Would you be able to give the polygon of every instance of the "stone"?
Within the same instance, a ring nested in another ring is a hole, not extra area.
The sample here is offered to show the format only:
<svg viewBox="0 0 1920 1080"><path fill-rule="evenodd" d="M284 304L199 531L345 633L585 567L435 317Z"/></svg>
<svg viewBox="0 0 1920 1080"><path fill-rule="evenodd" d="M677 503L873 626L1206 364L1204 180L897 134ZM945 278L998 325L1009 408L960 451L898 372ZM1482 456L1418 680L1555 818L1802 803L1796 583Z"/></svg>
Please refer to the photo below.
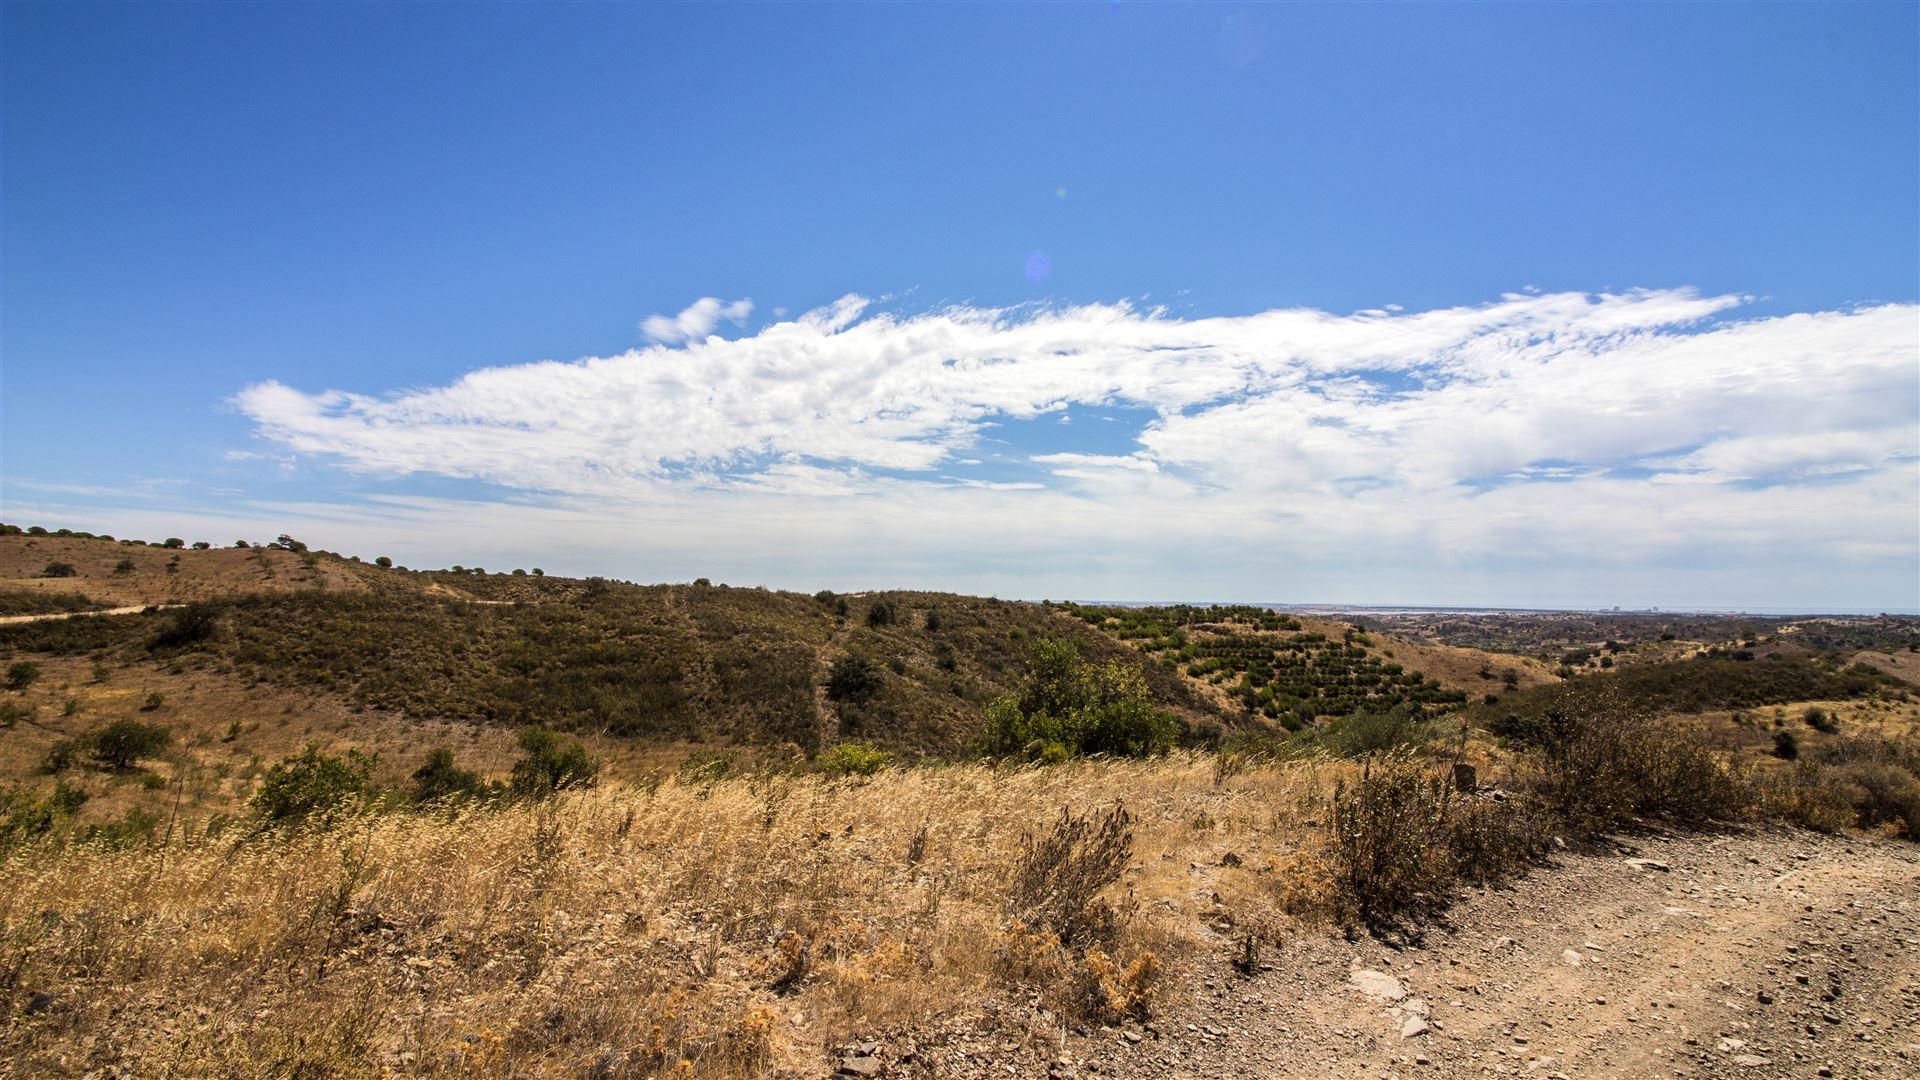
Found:
<svg viewBox="0 0 1920 1080"><path fill-rule="evenodd" d="M1457 762L1452 765L1452 779L1455 789L1464 792L1472 792L1477 790L1477 771L1475 766L1469 763Z"/></svg>
<svg viewBox="0 0 1920 1080"><path fill-rule="evenodd" d="M1431 1029L1428 1023L1421 1015L1411 1015L1406 1018L1400 1029L1400 1036L1404 1039L1410 1039L1427 1035Z"/></svg>
<svg viewBox="0 0 1920 1080"><path fill-rule="evenodd" d="M1734 1064L1746 1068L1757 1068L1771 1065L1771 1059L1756 1054L1741 1054L1732 1059Z"/></svg>
<svg viewBox="0 0 1920 1080"><path fill-rule="evenodd" d="M1353 988L1368 997L1382 1002L1399 1002L1407 997L1407 991L1398 979L1385 973L1368 969L1359 969L1350 974L1349 981Z"/></svg>
<svg viewBox="0 0 1920 1080"><path fill-rule="evenodd" d="M1563 951L1559 960L1568 967L1577 968L1581 966L1584 961L1584 956L1577 950L1569 948Z"/></svg>
<svg viewBox="0 0 1920 1080"><path fill-rule="evenodd" d="M1649 858L1632 858L1625 861L1627 865L1640 869L1645 869L1663 872L1668 872L1672 869L1669 863Z"/></svg>
<svg viewBox="0 0 1920 1080"><path fill-rule="evenodd" d="M879 1077L884 1068L878 1058L868 1055L850 1055L842 1058L837 1071L839 1075L861 1077Z"/></svg>

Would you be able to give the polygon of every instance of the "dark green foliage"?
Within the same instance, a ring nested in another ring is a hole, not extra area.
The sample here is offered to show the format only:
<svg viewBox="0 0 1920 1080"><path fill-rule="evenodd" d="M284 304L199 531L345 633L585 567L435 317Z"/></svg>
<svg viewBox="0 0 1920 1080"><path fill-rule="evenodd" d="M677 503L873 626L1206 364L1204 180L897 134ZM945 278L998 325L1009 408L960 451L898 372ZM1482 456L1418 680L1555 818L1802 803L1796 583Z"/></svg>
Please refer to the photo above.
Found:
<svg viewBox="0 0 1920 1080"><path fill-rule="evenodd" d="M254 811L268 825L297 825L323 818L335 812L360 803L373 792L371 777L377 759L351 749L343 757L323 753L316 744L309 744L303 751L276 764L268 772L250 801Z"/></svg>
<svg viewBox="0 0 1920 1080"><path fill-rule="evenodd" d="M1383 712L1408 702L1437 711L1465 702L1465 692L1445 689L1418 674L1369 654L1370 637L1355 632L1337 643L1316 632L1300 633L1299 621L1264 608L1244 606L1115 608L1067 604L1064 608L1084 621L1137 646L1143 652L1178 664L1188 676L1226 688L1243 709L1297 728L1320 716L1339 717L1360 711Z"/></svg>
<svg viewBox="0 0 1920 1080"><path fill-rule="evenodd" d="M532 727L523 731L518 740L524 756L514 765L511 776L511 789L515 795L536 798L550 797L563 789L592 786L600 765L578 741L558 734L545 727Z"/></svg>
<svg viewBox="0 0 1920 1080"><path fill-rule="evenodd" d="M1774 747L1772 751L1773 756L1789 761L1796 760L1799 755L1798 738L1790 731L1778 731L1773 734Z"/></svg>
<svg viewBox="0 0 1920 1080"><path fill-rule="evenodd" d="M132 559L124 557L116 563L114 570L114 574L126 574L131 573L136 569L136 565Z"/></svg>
<svg viewBox="0 0 1920 1080"><path fill-rule="evenodd" d="M7 668L6 689L13 691L23 691L41 677L41 668L36 662L22 660L13 663Z"/></svg>
<svg viewBox="0 0 1920 1080"><path fill-rule="evenodd" d="M49 834L62 822L70 819L89 798L84 792L61 781L56 784L54 790L44 798L36 798L24 791L18 790L0 793L0 850Z"/></svg>
<svg viewBox="0 0 1920 1080"><path fill-rule="evenodd" d="M924 621L924 629L930 633L936 633L940 631L943 624L939 609L930 607L926 613Z"/></svg>
<svg viewBox="0 0 1920 1080"><path fill-rule="evenodd" d="M72 564L59 561L47 563L41 576L48 578L64 578L77 576L77 570Z"/></svg>
<svg viewBox="0 0 1920 1080"><path fill-rule="evenodd" d="M412 775L414 786L410 797L416 803L465 798L478 798L492 792L477 773L457 767L452 749L440 746L432 751L426 761Z"/></svg>
<svg viewBox="0 0 1920 1080"><path fill-rule="evenodd" d="M882 679L879 668L866 656L851 653L838 658L832 665L825 685L827 696L833 701L863 704L870 700L881 687Z"/></svg>
<svg viewBox="0 0 1920 1080"><path fill-rule="evenodd" d="M1118 661L1095 665L1083 661L1077 645L1057 638L1042 638L1034 644L1029 657L1029 673L1020 695L998 699L988 707L984 740L987 753L1053 760L1076 754L1108 754L1118 756L1145 756L1170 750L1180 730L1177 721L1155 704L1138 669Z"/></svg>
<svg viewBox="0 0 1920 1080"><path fill-rule="evenodd" d="M223 609L220 605L208 602L196 602L169 614L156 633L151 643L153 649L181 649L199 645L211 639L217 634Z"/></svg>
<svg viewBox="0 0 1920 1080"><path fill-rule="evenodd" d="M164 540L162 546L169 549L179 549L185 547L185 542L182 538L176 537L169 537Z"/></svg>
<svg viewBox="0 0 1920 1080"><path fill-rule="evenodd" d="M1901 685L1884 675L1812 660L1783 658L1760 662L1708 659L1634 665L1603 675L1589 675L1564 683L1543 685L1505 695L1481 722L1498 734L1530 742L1528 733L1540 730L1549 715L1590 711L1608 701L1631 700L1647 711L1692 713L1720 709L1741 709L1793 701L1852 698Z"/></svg>
<svg viewBox="0 0 1920 1080"><path fill-rule="evenodd" d="M155 756L171 742L172 734L166 727L123 718L110 724L91 735L86 741L93 757L107 767L123 770L133 767L139 760Z"/></svg>
<svg viewBox="0 0 1920 1080"><path fill-rule="evenodd" d="M382 555L377 557L373 560L375 565L383 569L387 569L393 567L393 561L390 557Z"/></svg>
<svg viewBox="0 0 1920 1080"><path fill-rule="evenodd" d="M869 604L866 614L867 626L876 628L892 625L897 619L896 609L890 600L883 598L877 598Z"/></svg>
<svg viewBox="0 0 1920 1080"><path fill-rule="evenodd" d="M1807 725L1817 731L1828 734L1837 733L1839 729L1836 720L1823 709L1816 707L1811 707L1804 713L1804 719Z"/></svg>

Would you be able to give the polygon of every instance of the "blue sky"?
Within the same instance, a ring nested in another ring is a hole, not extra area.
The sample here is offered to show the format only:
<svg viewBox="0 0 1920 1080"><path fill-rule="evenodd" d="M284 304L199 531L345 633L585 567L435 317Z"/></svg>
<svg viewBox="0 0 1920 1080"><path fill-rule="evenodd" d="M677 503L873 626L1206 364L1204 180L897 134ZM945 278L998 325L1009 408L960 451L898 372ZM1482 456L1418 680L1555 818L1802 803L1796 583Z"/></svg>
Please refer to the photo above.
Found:
<svg viewBox="0 0 1920 1080"><path fill-rule="evenodd" d="M143 535L270 536L290 529L324 546L425 564L531 565L649 580L712 577L799 587L922 585L1015 595L1514 604L1910 608L1920 605L1920 49L1916 5L1165 6L1127 3L1047 6L30 5L0 8L4 137L0 174L0 500L9 518Z"/></svg>

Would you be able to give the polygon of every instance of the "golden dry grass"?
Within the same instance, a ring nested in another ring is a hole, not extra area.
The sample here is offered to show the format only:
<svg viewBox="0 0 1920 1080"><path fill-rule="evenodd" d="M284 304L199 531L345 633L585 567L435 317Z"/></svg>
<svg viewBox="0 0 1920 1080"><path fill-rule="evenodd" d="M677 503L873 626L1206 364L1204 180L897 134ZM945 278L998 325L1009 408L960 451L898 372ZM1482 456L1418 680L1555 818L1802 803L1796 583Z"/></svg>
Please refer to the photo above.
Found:
<svg viewBox="0 0 1920 1080"><path fill-rule="evenodd" d="M1173 964L1215 945L1208 924L1278 925L1277 865L1299 847L1304 800L1333 765L1223 767L1215 757L1179 755L1153 762L1089 762L1035 771L972 765L887 772L864 782L777 775L704 784L612 785L547 803L436 815L388 814L289 837L198 834L133 849L27 847L0 863L0 973L13 1019L0 1041L16 1075L73 1075L114 1064L125 1075L728 1076L815 1072L829 1048L1001 998L1035 995L1065 1014L1087 980L1144 980L1143 955ZM1108 951L1078 958L1022 933L1008 909L1009 883L1024 835L1047 828L1064 807L1091 811L1119 801L1135 814L1133 861L1109 896L1136 912Z"/></svg>

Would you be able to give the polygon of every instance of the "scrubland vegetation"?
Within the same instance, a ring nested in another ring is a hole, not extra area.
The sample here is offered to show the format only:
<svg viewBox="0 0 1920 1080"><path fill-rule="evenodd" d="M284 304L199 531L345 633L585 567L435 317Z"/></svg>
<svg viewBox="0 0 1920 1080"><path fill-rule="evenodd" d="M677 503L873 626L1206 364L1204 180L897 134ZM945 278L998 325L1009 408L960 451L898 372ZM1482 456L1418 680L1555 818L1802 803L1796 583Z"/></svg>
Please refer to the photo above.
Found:
<svg viewBox="0 0 1920 1080"><path fill-rule="evenodd" d="M1172 976L1229 957L1246 972L1292 933L1385 933L1427 920L1464 890L1508 879L1624 832L1776 823L1920 839L1920 752L1908 683L1830 656L1671 659L1526 688L1510 677L1478 702L1385 658L1405 643L1249 608L1086 608L901 592L852 596L339 566L318 555L313 581L375 579L367 589L242 590L164 611L0 626L6 683L8 787L0 819L0 986L11 1021L0 1044L20 1075L76 1075L112 1066L129 1075L743 1076L814 1072L835 1048L960 1016L1016 1042L1045 1043L1064 1029L1151 1019ZM351 719L337 739L314 738L230 772L238 746L320 707ZM210 686L280 711L196 717ZM428 729L459 734L391 744L374 733ZM88 589L114 562L82 548Z"/></svg>

